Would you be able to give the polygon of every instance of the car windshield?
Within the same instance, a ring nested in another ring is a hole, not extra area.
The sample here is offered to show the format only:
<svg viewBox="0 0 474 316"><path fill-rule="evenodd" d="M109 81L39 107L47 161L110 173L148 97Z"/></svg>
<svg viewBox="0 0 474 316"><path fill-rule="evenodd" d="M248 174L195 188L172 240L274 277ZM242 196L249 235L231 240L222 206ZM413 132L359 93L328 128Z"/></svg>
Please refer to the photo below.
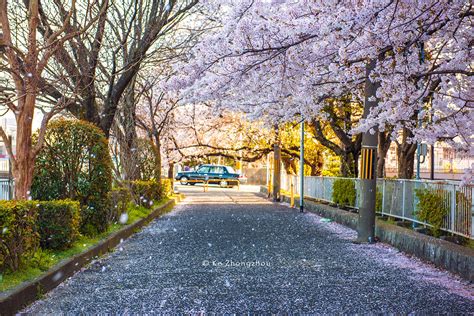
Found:
<svg viewBox="0 0 474 316"><path fill-rule="evenodd" d="M231 173L235 173L235 170L231 167L228 166L226 167L228 172Z"/></svg>

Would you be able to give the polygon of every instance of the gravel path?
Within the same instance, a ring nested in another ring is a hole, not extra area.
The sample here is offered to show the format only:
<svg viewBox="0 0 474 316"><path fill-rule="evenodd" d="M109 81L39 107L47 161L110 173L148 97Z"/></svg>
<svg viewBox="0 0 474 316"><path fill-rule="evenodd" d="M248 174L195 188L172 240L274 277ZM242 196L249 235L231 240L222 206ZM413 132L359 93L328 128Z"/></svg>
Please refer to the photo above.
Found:
<svg viewBox="0 0 474 316"><path fill-rule="evenodd" d="M93 263L24 311L32 314L85 313L182 313L215 312L219 313L258 312L377 313L413 313L418 314L474 312L474 288L448 273L407 257L391 247L382 244L372 245L355 245L350 242L355 236L355 232L337 224L321 222L321 218L309 213L300 214L284 205L272 204L250 192L214 189L202 194L197 187L187 194L187 199L172 212L155 221L142 231L120 245L114 253Z"/></svg>

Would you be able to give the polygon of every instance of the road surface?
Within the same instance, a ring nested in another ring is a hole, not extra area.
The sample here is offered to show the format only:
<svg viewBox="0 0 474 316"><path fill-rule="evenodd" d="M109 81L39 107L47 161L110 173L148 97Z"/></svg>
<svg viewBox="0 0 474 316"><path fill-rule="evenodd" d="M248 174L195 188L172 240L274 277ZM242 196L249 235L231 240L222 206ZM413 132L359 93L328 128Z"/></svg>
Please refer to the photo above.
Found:
<svg viewBox="0 0 474 316"><path fill-rule="evenodd" d="M245 186L241 190L212 188L205 194L201 187L179 187L187 197L174 211L151 223L148 227L120 245L114 253L93 263L25 310L32 314L82 313L191 313L206 312L227 313L260 312L373 313L413 313L418 314L474 312L474 300L473 287L448 273L409 257L386 245L357 245L350 242L356 237L354 231L309 213L302 214L286 205L270 203Z"/></svg>

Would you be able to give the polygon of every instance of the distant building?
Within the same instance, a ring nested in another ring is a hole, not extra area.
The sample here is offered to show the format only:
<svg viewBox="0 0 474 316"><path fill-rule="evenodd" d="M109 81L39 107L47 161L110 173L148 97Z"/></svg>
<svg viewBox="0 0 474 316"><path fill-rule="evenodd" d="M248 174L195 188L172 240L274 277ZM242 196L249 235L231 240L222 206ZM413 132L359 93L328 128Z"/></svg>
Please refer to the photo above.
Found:
<svg viewBox="0 0 474 316"><path fill-rule="evenodd" d="M466 154L458 152L446 143L436 143L434 149L434 179L445 179L460 180L465 170L474 164L474 157L464 155ZM393 142L387 154L385 166L386 177L392 177L397 175L398 168L397 159L396 145ZM430 177L431 163L431 149L428 145L428 153L420 167L420 177L426 179ZM414 171L416 175L416 153L415 156L415 162Z"/></svg>
<svg viewBox="0 0 474 316"><path fill-rule="evenodd" d="M16 151L16 135L17 129L16 122L14 118L0 118L0 125L4 130L7 135L12 137L13 153L17 152ZM7 150L2 138L0 136L0 177L4 177L8 173L9 167L9 158Z"/></svg>

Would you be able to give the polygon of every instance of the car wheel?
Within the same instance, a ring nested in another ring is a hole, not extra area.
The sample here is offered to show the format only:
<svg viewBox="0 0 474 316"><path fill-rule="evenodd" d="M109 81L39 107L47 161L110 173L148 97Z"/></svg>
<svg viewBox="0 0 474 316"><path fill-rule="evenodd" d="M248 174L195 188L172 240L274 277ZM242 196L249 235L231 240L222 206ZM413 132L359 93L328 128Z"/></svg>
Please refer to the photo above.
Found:
<svg viewBox="0 0 474 316"><path fill-rule="evenodd" d="M228 182L223 180L221 181L220 182L220 187L222 188L226 188L228 186Z"/></svg>
<svg viewBox="0 0 474 316"><path fill-rule="evenodd" d="M180 179L181 186L182 185L187 185L188 183L188 178L186 176L182 176Z"/></svg>

